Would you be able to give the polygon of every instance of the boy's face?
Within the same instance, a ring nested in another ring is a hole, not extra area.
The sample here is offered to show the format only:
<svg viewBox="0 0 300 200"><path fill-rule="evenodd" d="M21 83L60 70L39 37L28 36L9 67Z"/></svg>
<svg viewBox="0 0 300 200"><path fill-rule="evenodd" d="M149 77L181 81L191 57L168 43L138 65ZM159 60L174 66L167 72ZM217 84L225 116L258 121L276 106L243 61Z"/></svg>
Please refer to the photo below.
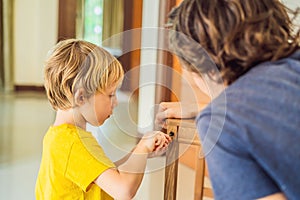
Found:
<svg viewBox="0 0 300 200"><path fill-rule="evenodd" d="M102 93L97 93L92 96L86 101L84 105L82 105L80 109L81 113L85 119L88 123L94 126L99 126L103 124L106 119L108 119L113 112L113 109L117 106L118 102L117 101L116 92L117 86L112 86Z"/></svg>

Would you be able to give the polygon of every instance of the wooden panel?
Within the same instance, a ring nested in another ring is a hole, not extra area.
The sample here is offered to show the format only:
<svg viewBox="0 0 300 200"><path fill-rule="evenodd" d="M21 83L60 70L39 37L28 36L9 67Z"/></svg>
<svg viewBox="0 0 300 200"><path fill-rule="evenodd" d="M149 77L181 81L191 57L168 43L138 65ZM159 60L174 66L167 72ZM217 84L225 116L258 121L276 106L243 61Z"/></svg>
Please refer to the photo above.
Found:
<svg viewBox="0 0 300 200"><path fill-rule="evenodd" d="M197 159L196 159L198 155L199 147L195 145L190 145L186 150L185 148L185 152L179 157L179 161L180 163L185 165L192 169L196 169L197 167Z"/></svg>
<svg viewBox="0 0 300 200"><path fill-rule="evenodd" d="M171 10L175 5L176 4L176 0L160 0L159 3L159 27L163 28L158 30L158 38L157 63L161 66L168 66L166 67L161 67L157 68L157 82L160 84L157 84L156 89L156 96L155 103L159 104L160 102L164 101L166 102L171 101L171 96L177 100L178 100L178 93L176 96L176 92L172 89L172 80L173 76L172 73L173 73L171 69L173 65L173 60L172 55L168 50L168 35L166 29L164 29L165 25L166 24L168 19L168 15Z"/></svg>
<svg viewBox="0 0 300 200"><path fill-rule="evenodd" d="M168 119L166 122L168 127L169 126L175 126L187 128L191 128L195 129L195 123L194 119L183 119L185 120L179 119Z"/></svg>
<svg viewBox="0 0 300 200"><path fill-rule="evenodd" d="M0 1L0 88L3 88L4 86L4 56L3 49L4 45L3 44L3 1Z"/></svg>
<svg viewBox="0 0 300 200"><path fill-rule="evenodd" d="M204 169L204 178L203 193L203 197L213 198L213 191L212 186L210 181L209 176L207 165L205 162Z"/></svg>
<svg viewBox="0 0 300 200"><path fill-rule="evenodd" d="M75 38L76 36L76 2L78 1L72 0L59 0L59 14L58 21L59 19L58 28L58 41L69 38Z"/></svg>
<svg viewBox="0 0 300 200"><path fill-rule="evenodd" d="M188 144L192 144L200 146L200 141L199 141L197 132L195 128L184 127L180 126L179 129L180 134L178 136L178 142Z"/></svg>
<svg viewBox="0 0 300 200"><path fill-rule="evenodd" d="M167 165L165 172L165 187L164 200L176 200L177 182L178 170L178 161L194 170L196 171L195 177L194 200L203 199L213 199L213 192L208 173L207 167L204 159L202 155L201 143L200 143L197 132L195 127L194 120L189 120L167 119L167 132L168 134L172 133L173 137L173 141L166 155ZM179 146L184 147L179 149ZM180 157L178 160L175 158Z"/></svg>
<svg viewBox="0 0 300 200"><path fill-rule="evenodd" d="M167 133L172 137L173 141L170 145L167 152L166 153L166 161L165 178L164 195L164 199L167 200L176 200L176 192L177 182L178 162L178 156L179 146L177 142L176 143L177 137L177 126L169 126L167 129Z"/></svg>
<svg viewBox="0 0 300 200"><path fill-rule="evenodd" d="M196 151L197 155L195 159L197 160L197 165L195 170L196 170L195 184L194 193L194 200L197 200L202 199L203 195L203 191L204 179L203 180L204 174L204 168L205 162L203 158L199 158L199 152L200 146L197 152Z"/></svg>
<svg viewBox="0 0 300 200"><path fill-rule="evenodd" d="M137 77L139 77L139 70L131 70L140 65L140 57L141 37L142 17L143 0L124 0L124 14L123 29L124 33L122 36L122 47L123 55L118 58L123 66L125 73L125 76L122 86L122 90L132 92L138 88L139 80ZM130 74L125 72L129 72L130 70Z"/></svg>
<svg viewBox="0 0 300 200"><path fill-rule="evenodd" d="M213 198L213 194L212 190L208 188L204 188L203 191L203 197Z"/></svg>
<svg viewBox="0 0 300 200"><path fill-rule="evenodd" d="M205 175L204 171L204 167L205 163L203 158L201 157L199 157L199 152L201 149L201 147L197 145L190 145L180 157L179 159L179 163L184 165L190 168L195 171L194 198L196 200L202 199L201 198L203 193L203 189L204 185L205 182L203 178Z"/></svg>
<svg viewBox="0 0 300 200"><path fill-rule="evenodd" d="M13 10L14 12L14 1L8 0L2 0L2 15L1 17L3 21L2 22L3 29L1 29L3 36L2 34L3 55L3 63L2 67L4 68L3 71L4 90L7 91L13 91L14 79L13 74L13 67L14 55L13 50L14 52L13 46L14 34L13 29L14 21L13 14L14 16Z"/></svg>
<svg viewBox="0 0 300 200"><path fill-rule="evenodd" d="M176 93L180 94L176 96L173 94L171 96L171 101L174 102L179 101L181 94L182 86L182 78L181 76L182 72L180 63L178 57L175 55L173 55L172 62L173 60L173 64L172 68L174 69L172 76L172 90L177 91L179 91ZM177 97L179 96L179 98Z"/></svg>

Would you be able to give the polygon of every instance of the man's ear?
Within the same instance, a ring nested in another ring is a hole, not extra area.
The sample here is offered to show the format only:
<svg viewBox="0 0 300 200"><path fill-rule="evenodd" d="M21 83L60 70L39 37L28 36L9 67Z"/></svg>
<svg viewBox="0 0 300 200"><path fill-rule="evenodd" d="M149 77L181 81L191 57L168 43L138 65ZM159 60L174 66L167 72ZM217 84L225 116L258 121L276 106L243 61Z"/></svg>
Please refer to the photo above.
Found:
<svg viewBox="0 0 300 200"><path fill-rule="evenodd" d="M201 75L200 75L195 72L191 72L191 74L195 84L196 84L199 89L209 96L210 96L208 86L207 84Z"/></svg>
<svg viewBox="0 0 300 200"><path fill-rule="evenodd" d="M86 100L85 90L82 88L78 88L80 89L77 89L74 95L74 102L75 106L80 106L84 104Z"/></svg>
<svg viewBox="0 0 300 200"><path fill-rule="evenodd" d="M220 94L225 88L226 87L223 83L219 83L213 80L206 74L204 74L201 76L194 72L192 72L192 76L196 85L205 93L209 96L209 97L214 98ZM211 76L215 76L216 77L218 75L211 74Z"/></svg>

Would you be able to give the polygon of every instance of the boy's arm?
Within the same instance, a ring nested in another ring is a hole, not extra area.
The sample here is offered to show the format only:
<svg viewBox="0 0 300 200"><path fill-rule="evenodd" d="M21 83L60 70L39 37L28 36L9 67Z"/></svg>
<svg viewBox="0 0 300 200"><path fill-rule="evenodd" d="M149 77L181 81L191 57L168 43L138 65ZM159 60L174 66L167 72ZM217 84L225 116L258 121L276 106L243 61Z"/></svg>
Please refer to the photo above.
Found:
<svg viewBox="0 0 300 200"><path fill-rule="evenodd" d="M131 199L135 196L137 189L138 189L143 178L144 172L146 166L147 154L146 152L141 154L135 151L130 155L130 156L126 162L121 166L125 165L125 168L129 167L136 170L136 172L132 172L128 170L116 169L109 169L102 173L94 182L102 189L114 198L122 200Z"/></svg>
<svg viewBox="0 0 300 200"><path fill-rule="evenodd" d="M137 147L134 147L131 151L119 160L118 160L114 162L115 166L119 167L117 166L119 166L128 160L128 159L131 155L135 149ZM137 135L139 139L138 143L144 135L145 134L139 133L137 133L139 134Z"/></svg>
<svg viewBox="0 0 300 200"><path fill-rule="evenodd" d="M135 195L142 181L146 165L148 154L154 151L160 151L165 149L168 145L170 140L171 140L169 136L163 133L159 132L151 133L144 136L140 141L132 153L128 155L128 159L117 168L119 169L109 169L102 173L94 182L106 192L113 197L117 199L132 199Z"/></svg>
<svg viewBox="0 0 300 200"><path fill-rule="evenodd" d="M135 149L134 147L130 152L119 160L118 160L114 162L115 166L119 167L117 166L119 166L128 160L131 155Z"/></svg>
<svg viewBox="0 0 300 200"><path fill-rule="evenodd" d="M130 152L120 159L114 162L115 166L117 166L117 167L121 165L126 162L131 155L135 149L137 147L134 147ZM164 154L166 152L162 150L159 151L150 152L152 153L148 154L148 158L156 157ZM140 138L142 138L143 134L139 133ZM171 140L169 136L167 137L169 137L169 141Z"/></svg>

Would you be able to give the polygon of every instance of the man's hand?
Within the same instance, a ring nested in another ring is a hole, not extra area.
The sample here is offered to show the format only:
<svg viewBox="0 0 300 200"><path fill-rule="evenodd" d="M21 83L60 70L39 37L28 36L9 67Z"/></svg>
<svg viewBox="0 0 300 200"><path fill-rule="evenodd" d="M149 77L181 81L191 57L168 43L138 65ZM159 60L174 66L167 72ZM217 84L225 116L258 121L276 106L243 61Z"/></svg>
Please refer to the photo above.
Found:
<svg viewBox="0 0 300 200"><path fill-rule="evenodd" d="M162 102L161 104L160 102L159 108L157 112L155 120L155 124L161 127L166 128L165 121L168 118L192 118L196 117L199 112L207 105L198 103L200 104L195 103L189 104L183 104L180 102Z"/></svg>

